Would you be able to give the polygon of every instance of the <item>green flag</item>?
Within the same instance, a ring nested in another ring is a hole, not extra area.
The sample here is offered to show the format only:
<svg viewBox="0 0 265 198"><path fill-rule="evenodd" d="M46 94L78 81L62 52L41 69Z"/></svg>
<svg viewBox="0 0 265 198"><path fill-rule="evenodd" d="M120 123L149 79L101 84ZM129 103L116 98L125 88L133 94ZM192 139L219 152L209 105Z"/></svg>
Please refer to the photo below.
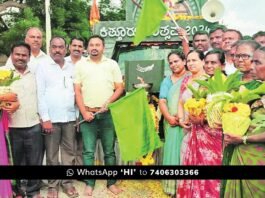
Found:
<svg viewBox="0 0 265 198"><path fill-rule="evenodd" d="M124 97L114 103L110 104L109 106L117 135L118 140L120 149L121 157L123 161L132 161L139 160L143 156L157 148L161 147L161 142L159 137L155 129L155 125L152 116L147 100L147 96L145 90L142 88L138 89Z"/></svg>
<svg viewBox="0 0 265 198"><path fill-rule="evenodd" d="M162 1L163 0L144 0L143 6L137 23L136 28L136 33L133 41L136 46L148 36L152 35L159 27L161 21L165 15L167 11L167 7L165 5Z"/></svg>

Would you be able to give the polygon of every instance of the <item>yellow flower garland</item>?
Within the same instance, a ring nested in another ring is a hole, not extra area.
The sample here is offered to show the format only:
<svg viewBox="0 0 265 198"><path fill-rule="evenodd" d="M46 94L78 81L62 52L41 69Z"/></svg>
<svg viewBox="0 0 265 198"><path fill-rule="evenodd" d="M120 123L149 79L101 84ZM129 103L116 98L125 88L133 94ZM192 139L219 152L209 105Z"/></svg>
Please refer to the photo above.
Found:
<svg viewBox="0 0 265 198"><path fill-rule="evenodd" d="M206 100L203 98L202 98L198 100L194 98L190 98L185 102L184 107L184 109L189 112L189 114L196 116L198 116L202 114L204 112L206 104Z"/></svg>

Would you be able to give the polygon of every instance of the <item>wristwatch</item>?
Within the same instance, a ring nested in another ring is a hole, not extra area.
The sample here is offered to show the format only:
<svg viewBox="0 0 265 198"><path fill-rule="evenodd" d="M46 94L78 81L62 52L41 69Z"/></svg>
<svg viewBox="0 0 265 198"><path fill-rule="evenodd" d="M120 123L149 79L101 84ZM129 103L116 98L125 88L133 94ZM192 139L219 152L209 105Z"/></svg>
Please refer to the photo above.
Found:
<svg viewBox="0 0 265 198"><path fill-rule="evenodd" d="M247 142L248 136L246 135L242 137L243 143L243 144L247 144Z"/></svg>

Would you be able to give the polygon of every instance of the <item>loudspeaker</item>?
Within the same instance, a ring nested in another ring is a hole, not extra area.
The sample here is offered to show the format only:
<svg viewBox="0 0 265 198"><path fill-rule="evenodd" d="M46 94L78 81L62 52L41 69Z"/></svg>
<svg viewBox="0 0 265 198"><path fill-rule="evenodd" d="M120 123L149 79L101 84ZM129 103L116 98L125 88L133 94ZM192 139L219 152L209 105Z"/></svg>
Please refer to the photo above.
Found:
<svg viewBox="0 0 265 198"><path fill-rule="evenodd" d="M203 18L207 21L213 23L218 21L223 17L224 13L224 5L218 0L208 0L203 6L201 11L202 13Z"/></svg>

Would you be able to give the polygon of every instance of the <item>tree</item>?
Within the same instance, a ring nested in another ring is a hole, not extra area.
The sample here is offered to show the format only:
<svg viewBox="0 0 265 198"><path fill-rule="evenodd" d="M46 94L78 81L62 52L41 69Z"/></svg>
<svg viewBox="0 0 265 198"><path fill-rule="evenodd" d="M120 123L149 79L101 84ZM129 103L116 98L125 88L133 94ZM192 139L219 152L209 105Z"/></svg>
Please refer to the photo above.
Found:
<svg viewBox="0 0 265 198"><path fill-rule="evenodd" d="M32 26L38 26L45 31L45 17L44 0L18 0L14 1L8 0L0 0L0 54L4 54L9 55L10 46L18 40L23 40L26 29ZM89 25L89 18L88 20L91 0L57 0L55 1L51 1L51 17L52 35L61 36L65 38L68 43L71 37L80 37L86 40L90 36L91 32ZM100 6L101 20L106 21L114 21L125 20L125 3L121 8L110 6L110 0L100 0ZM10 9L10 7L15 7L16 9Z"/></svg>
<svg viewBox="0 0 265 198"><path fill-rule="evenodd" d="M121 21L125 20L125 0L123 2L121 7L112 6L110 0L100 0L99 8L100 10L101 21Z"/></svg>
<svg viewBox="0 0 265 198"><path fill-rule="evenodd" d="M23 13L17 13L17 17L10 19L9 23L13 23L12 27L0 33L1 40L0 41L0 54L10 55L10 49L13 44L18 41L23 41L25 36L25 30L29 28L30 27L35 26L39 27L40 25L40 20L36 17L34 15L31 9L27 7L21 12Z"/></svg>

